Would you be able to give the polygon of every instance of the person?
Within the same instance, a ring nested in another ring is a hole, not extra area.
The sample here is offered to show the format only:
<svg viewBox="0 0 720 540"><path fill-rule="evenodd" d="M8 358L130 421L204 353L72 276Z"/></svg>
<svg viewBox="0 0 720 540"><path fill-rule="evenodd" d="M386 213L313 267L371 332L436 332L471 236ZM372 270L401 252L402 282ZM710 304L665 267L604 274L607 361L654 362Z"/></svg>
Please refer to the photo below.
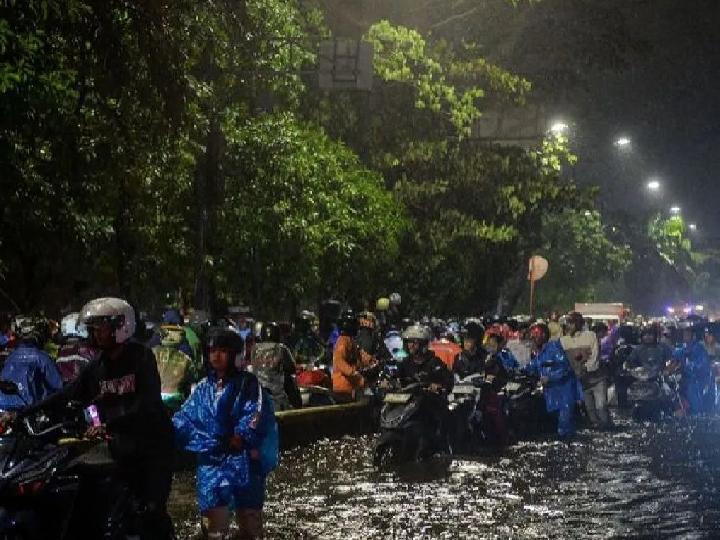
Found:
<svg viewBox="0 0 720 540"><path fill-rule="evenodd" d="M705 327L704 343L712 371L715 382L715 399L712 405L713 409L717 411L720 405L720 344L718 344L718 336L720 333L720 323L716 322L712 322Z"/></svg>
<svg viewBox="0 0 720 540"><path fill-rule="evenodd" d="M425 327L418 325L408 327L403 334L403 339L408 356L400 362L396 374L398 381L404 386L413 382L419 382L428 383L430 392L449 394L454 386L453 376L446 366L429 348L431 337L430 331Z"/></svg>
<svg viewBox="0 0 720 540"><path fill-rule="evenodd" d="M0 393L0 411L17 411L41 401L60 390L63 386L62 377L54 361L43 349L48 338L48 325L46 320L29 318L23 320L18 329L19 343L7 358L0 374L0 379L17 383L19 393L12 395Z"/></svg>
<svg viewBox="0 0 720 540"><path fill-rule="evenodd" d="M641 329L640 334L641 343L630 353L625 362L627 366L631 368L638 367L646 367L652 369L661 371L665 369L667 362L671 360L673 351L664 343L658 341L658 329L654 326L646 326Z"/></svg>
<svg viewBox="0 0 720 540"><path fill-rule="evenodd" d="M80 312L74 312L65 316L61 321L62 344L61 344L56 365L61 375L64 384L67 384L75 380L83 369L88 365L97 354L97 350L90 345L88 332L86 327L79 322Z"/></svg>
<svg viewBox="0 0 720 540"><path fill-rule="evenodd" d="M224 539L228 533L231 510L235 510L240 539L254 539L263 537L262 509L264 504L267 469L262 460L262 443L274 430L274 411L271 397L263 392L257 378L251 373L237 370L236 357L244 354L244 346L238 334L226 328L214 327L207 332L207 376L199 382L190 397L173 417L176 441L179 446L197 455L197 495L204 529L210 539Z"/></svg>
<svg viewBox="0 0 720 540"><path fill-rule="evenodd" d="M559 315L555 310L550 314L548 326L550 330L550 340L556 340L560 339L563 335L563 327L560 323L560 319Z"/></svg>
<svg viewBox="0 0 720 540"><path fill-rule="evenodd" d="M163 539L174 538L173 527L166 508L172 480L172 466L173 432L171 423L161 401L160 380L152 350L131 339L136 330L135 309L121 298L98 298L85 305L80 312L80 321L86 326L91 337L91 344L100 351L75 380L61 391L22 411L26 414L41 410L65 407L68 401L76 401L86 405L95 404L102 424L90 427L85 435L90 438L108 438L111 455L118 465L118 478L130 489L142 511L138 515L137 531L131 531L142 538Z"/></svg>
<svg viewBox="0 0 720 540"><path fill-rule="evenodd" d="M393 359L398 360L404 358L406 354L404 350L404 346L401 333L395 326L391 326L385 337L384 342L385 345L392 355Z"/></svg>
<svg viewBox="0 0 720 540"><path fill-rule="evenodd" d="M440 325L435 329L435 339L431 342L429 347L432 352L446 364L446 366L452 371L455 359L462 350L462 348L451 340L452 334L448 327Z"/></svg>
<svg viewBox="0 0 720 540"><path fill-rule="evenodd" d="M541 382L544 386L544 395L547 412L558 413L558 435L562 438L569 438L575 434L575 403L580 398L578 391L578 384L566 354L559 340L551 340L550 331L547 325L542 323L536 323L530 327L530 334L535 350L535 356L523 370L527 374L539 377Z"/></svg>
<svg viewBox="0 0 720 540"><path fill-rule="evenodd" d="M673 352L673 364L680 369L682 374L680 392L688 406L688 411L692 416L709 412L709 405L714 399L714 387L711 368L706 349L704 345L698 338L699 329L696 324L683 328L683 344Z"/></svg>
<svg viewBox="0 0 720 540"><path fill-rule="evenodd" d="M359 324L354 311L349 309L343 312L338 323L340 334L333 353L332 388L337 401L341 402L354 401L359 395L367 383L360 370L371 367L376 361L373 357L359 347L356 340Z"/></svg>
<svg viewBox="0 0 720 540"><path fill-rule="evenodd" d="M584 329L585 322L581 314L573 312L567 316L568 334L560 338L560 342L570 361L574 371L581 383L583 389L584 401L588 419L595 428L605 429L609 427L611 422L608 404L608 375L605 366L601 364L598 338L594 332Z"/></svg>
<svg viewBox="0 0 720 540"><path fill-rule="evenodd" d="M157 333L160 338L160 342L152 348L153 353L156 360L161 382L161 394L166 407L171 411L176 411L189 395L192 385L198 380L201 369L199 363L195 361L192 350L188 345L183 327L173 324L163 324Z"/></svg>
<svg viewBox="0 0 720 540"><path fill-rule="evenodd" d="M507 372L515 372L519 367L519 363L511 351L505 347L505 337L500 332L493 332L488 335L485 341L485 348L488 354L497 358Z"/></svg>
<svg viewBox="0 0 720 540"><path fill-rule="evenodd" d="M462 379L484 370L485 360L487 356L487 352L482 346L484 334L484 328L479 322L471 320L461 330L462 345L463 349L454 360L453 365L453 372L457 378Z"/></svg>
<svg viewBox="0 0 720 540"><path fill-rule="evenodd" d="M289 341L288 345L293 354L296 363L302 365L312 365L322 361L325 356L325 346L318 335L314 330L316 317L314 313L304 309L295 320L293 333Z"/></svg>
<svg viewBox="0 0 720 540"><path fill-rule="evenodd" d="M471 322L466 325L464 333L464 350L459 353L454 363L454 371L459 380L474 374L485 374L485 381L490 384L481 394L479 406L485 420L485 426L494 443L503 446L508 444L509 436L502 398L499 393L508 382L508 374L497 348L492 348L497 345L498 334L492 335L488 342L492 349L484 349L479 346L483 338L483 328L479 323Z"/></svg>
<svg viewBox="0 0 720 540"><path fill-rule="evenodd" d="M392 357L384 342L381 338L378 329L377 317L371 311L365 311L360 313L358 318L359 326L356 338L356 342L361 349L369 355L381 361L386 361Z"/></svg>
<svg viewBox="0 0 720 540"><path fill-rule="evenodd" d="M277 322L272 322L263 323L259 337L252 350L249 371L256 375L262 387L268 391L272 396L275 407L278 411L302 407L302 401L299 390L294 378L296 367L292 354L288 347L281 343L280 328Z"/></svg>

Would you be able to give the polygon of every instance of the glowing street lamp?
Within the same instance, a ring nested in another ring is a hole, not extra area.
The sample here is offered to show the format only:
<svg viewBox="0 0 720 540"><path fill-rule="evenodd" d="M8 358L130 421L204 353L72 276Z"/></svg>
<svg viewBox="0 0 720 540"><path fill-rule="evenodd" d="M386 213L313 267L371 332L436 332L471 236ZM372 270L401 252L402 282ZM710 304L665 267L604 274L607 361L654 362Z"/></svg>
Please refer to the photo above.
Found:
<svg viewBox="0 0 720 540"><path fill-rule="evenodd" d="M622 136L624 137L620 137L615 141L615 145L620 148L626 148L630 146L632 142L631 138L626 137Z"/></svg>
<svg viewBox="0 0 720 540"><path fill-rule="evenodd" d="M689 229L694 232L697 231L697 225L694 223L690 223L689 225Z"/></svg>
<svg viewBox="0 0 720 540"><path fill-rule="evenodd" d="M559 136L566 133L569 128L568 124L560 121L552 123L550 130L555 136Z"/></svg>
<svg viewBox="0 0 720 540"><path fill-rule="evenodd" d="M647 183L647 188L651 191L655 192L659 191L659 190L661 186L660 182L657 180L652 180Z"/></svg>
<svg viewBox="0 0 720 540"><path fill-rule="evenodd" d="M681 211L681 208L678 206L674 206L670 208L670 213L673 215L679 215Z"/></svg>

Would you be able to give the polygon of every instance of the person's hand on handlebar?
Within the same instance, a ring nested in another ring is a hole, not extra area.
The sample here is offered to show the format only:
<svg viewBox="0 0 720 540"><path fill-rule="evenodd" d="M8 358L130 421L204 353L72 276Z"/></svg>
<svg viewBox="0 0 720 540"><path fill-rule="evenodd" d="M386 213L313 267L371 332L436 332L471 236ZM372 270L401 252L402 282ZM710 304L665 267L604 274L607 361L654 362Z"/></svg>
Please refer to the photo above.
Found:
<svg viewBox="0 0 720 540"><path fill-rule="evenodd" d="M105 425L102 424L97 426L90 426L86 431L84 436L88 439L99 439L107 437L107 430Z"/></svg>
<svg viewBox="0 0 720 540"><path fill-rule="evenodd" d="M428 388L430 392L437 393L441 393L442 389L443 391L443 387L441 384L435 383L431 383Z"/></svg>

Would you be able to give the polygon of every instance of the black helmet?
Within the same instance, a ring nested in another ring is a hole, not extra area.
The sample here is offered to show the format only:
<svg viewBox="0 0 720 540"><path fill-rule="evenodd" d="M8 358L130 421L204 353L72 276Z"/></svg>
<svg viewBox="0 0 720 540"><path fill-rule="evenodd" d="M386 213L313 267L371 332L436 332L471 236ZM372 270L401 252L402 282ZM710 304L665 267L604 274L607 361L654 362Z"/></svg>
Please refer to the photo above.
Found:
<svg viewBox="0 0 720 540"><path fill-rule="evenodd" d="M206 339L206 347L208 350L213 349L225 349L230 351L233 356L239 354L243 351L244 343L242 338L236 332L224 327L211 327L208 331Z"/></svg>
<svg viewBox="0 0 720 540"><path fill-rule="evenodd" d="M578 312L572 312L567 315L566 321L568 325L574 325L577 329L582 329L585 323L583 316Z"/></svg>
<svg viewBox="0 0 720 540"><path fill-rule="evenodd" d="M277 322L272 321L263 324L260 334L260 338L262 342L267 342L276 343L280 342L280 328Z"/></svg>
<svg viewBox="0 0 720 540"><path fill-rule="evenodd" d="M340 331L344 334L353 336L357 334L359 323L357 317L355 313L352 309L345 309L342 313L338 321L338 327Z"/></svg>
<svg viewBox="0 0 720 540"><path fill-rule="evenodd" d="M468 337L477 341L481 341L485 333L485 329L483 325L476 321L472 320L467 322L464 328L461 332L464 337Z"/></svg>
<svg viewBox="0 0 720 540"><path fill-rule="evenodd" d="M308 310L303 310L295 320L295 328L296 332L303 333L309 333L315 320L315 314Z"/></svg>
<svg viewBox="0 0 720 540"><path fill-rule="evenodd" d="M49 338L50 331L48 319L40 318L23 318L18 326L17 332L22 342L35 344L39 349L44 347Z"/></svg>

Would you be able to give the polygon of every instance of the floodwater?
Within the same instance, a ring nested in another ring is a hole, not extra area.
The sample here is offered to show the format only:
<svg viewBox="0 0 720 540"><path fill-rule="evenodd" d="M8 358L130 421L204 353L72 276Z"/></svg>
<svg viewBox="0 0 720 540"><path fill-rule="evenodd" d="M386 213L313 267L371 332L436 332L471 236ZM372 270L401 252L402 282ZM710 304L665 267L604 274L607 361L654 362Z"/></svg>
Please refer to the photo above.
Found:
<svg viewBox="0 0 720 540"><path fill-rule="evenodd" d="M387 472L379 472L372 467L373 436L349 437L336 441L322 440L310 446L284 452L281 466L270 479L266 507L266 538L299 539L366 539L587 538L720 538L720 419L674 420L658 425L639 425L620 419L615 430L606 434L581 430L570 444L547 439L523 442L494 455L440 458ZM195 538L198 530L191 473L184 473L177 476L170 505L180 539Z"/></svg>

